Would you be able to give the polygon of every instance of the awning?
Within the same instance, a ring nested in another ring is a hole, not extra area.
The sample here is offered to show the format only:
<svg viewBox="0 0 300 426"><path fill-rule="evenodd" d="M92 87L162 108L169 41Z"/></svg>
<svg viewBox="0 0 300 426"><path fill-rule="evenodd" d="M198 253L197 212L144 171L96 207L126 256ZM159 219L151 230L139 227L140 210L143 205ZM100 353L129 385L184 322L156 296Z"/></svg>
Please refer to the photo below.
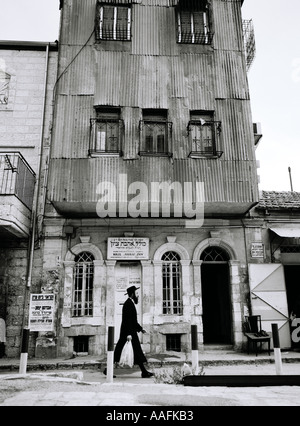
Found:
<svg viewBox="0 0 300 426"><path fill-rule="evenodd" d="M286 228L278 227L270 228L270 230L277 234L279 236L283 238L300 238L300 226L297 228Z"/></svg>

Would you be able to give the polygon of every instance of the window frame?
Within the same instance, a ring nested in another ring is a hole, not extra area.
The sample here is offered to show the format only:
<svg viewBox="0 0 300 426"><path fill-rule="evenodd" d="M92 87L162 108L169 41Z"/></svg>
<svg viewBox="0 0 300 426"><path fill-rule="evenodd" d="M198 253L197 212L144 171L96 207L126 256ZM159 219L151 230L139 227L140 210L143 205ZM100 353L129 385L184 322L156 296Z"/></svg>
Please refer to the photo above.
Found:
<svg viewBox="0 0 300 426"><path fill-rule="evenodd" d="M122 156L123 154L122 147L125 127L124 122L121 118L121 108L96 108L96 113L97 117L90 120L90 139L89 154L91 157L108 155L109 156ZM112 138L117 139L115 150L111 147L108 140ZM114 128L117 135L114 136L110 136L110 131ZM102 132L100 131L102 126Z"/></svg>
<svg viewBox="0 0 300 426"><path fill-rule="evenodd" d="M168 110L143 110L143 118L140 122L139 126L140 136L140 147L139 156L146 156L173 157L170 149L172 138L172 131L173 123L168 121ZM163 135L164 137L163 144L165 149L161 150L159 148L162 144L159 138ZM148 140L147 139L152 137L152 150Z"/></svg>
<svg viewBox="0 0 300 426"><path fill-rule="evenodd" d="M97 39L101 41L124 41L126 42L131 41L132 37L131 31L132 17L132 11L130 5L117 5L111 4L99 3L98 8L97 31ZM112 33L107 36L103 34L105 31L105 14L104 16L105 8L113 10L113 20ZM121 36L123 30L118 27L118 10L125 9L127 10L127 22L126 35Z"/></svg>
<svg viewBox="0 0 300 426"><path fill-rule="evenodd" d="M183 44L211 45L213 38L213 34L210 30L209 12L205 10L195 10L178 8L176 13L177 27L177 43ZM184 32L183 27L183 14L188 14L188 16L190 26L189 31ZM203 15L203 28L198 27L195 21L196 14L200 13Z"/></svg>
<svg viewBox="0 0 300 426"><path fill-rule="evenodd" d="M93 255L89 252L82 252L76 255L73 276L72 299L72 305L71 314L72 318L93 317L94 309L94 263L95 259ZM91 260L89 261L84 261L76 260L77 258L79 259L84 255L90 256Z"/></svg>
<svg viewBox="0 0 300 426"><path fill-rule="evenodd" d="M220 121L215 121L213 111L190 111L190 120L187 127L187 132L189 141L190 149L189 157L194 158L219 158L223 155L223 151L220 151L217 149L219 144L219 138L221 133L222 125ZM205 138L205 134L208 135L209 131L211 134L211 139ZM197 150L197 144L201 148ZM197 136L201 136L198 139Z"/></svg>
<svg viewBox="0 0 300 426"><path fill-rule="evenodd" d="M182 284L182 276L181 259L180 255L176 252L171 250L172 251L165 252L162 258L162 315L171 315L182 316L183 314ZM168 260L164 259L164 257L171 254L177 257L176 261L174 260Z"/></svg>

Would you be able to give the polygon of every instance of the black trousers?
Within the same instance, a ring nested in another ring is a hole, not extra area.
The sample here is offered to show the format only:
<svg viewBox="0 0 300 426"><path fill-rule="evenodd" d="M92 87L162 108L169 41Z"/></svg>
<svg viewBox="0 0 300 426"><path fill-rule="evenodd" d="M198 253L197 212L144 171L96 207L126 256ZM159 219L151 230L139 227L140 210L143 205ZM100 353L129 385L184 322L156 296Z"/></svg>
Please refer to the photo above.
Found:
<svg viewBox="0 0 300 426"><path fill-rule="evenodd" d="M0 345L0 358L3 358L5 354L5 344L1 342Z"/></svg>

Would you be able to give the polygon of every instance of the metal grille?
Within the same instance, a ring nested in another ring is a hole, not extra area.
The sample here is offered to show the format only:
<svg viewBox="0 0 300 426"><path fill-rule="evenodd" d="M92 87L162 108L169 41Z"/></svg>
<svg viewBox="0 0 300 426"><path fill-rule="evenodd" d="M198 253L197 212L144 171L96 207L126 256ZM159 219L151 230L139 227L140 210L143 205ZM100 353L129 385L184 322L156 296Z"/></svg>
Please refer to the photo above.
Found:
<svg viewBox="0 0 300 426"><path fill-rule="evenodd" d="M172 123L165 121L152 121L144 120L140 122L141 143L140 154L157 154L159 155L168 154L169 150L169 141L171 140L172 128Z"/></svg>
<svg viewBox="0 0 300 426"><path fill-rule="evenodd" d="M104 40L127 41L131 41L131 10L129 7L113 6L101 6L99 9L99 25L97 33L99 39Z"/></svg>
<svg viewBox="0 0 300 426"><path fill-rule="evenodd" d="M166 337L166 350L168 351L172 351L181 352L181 335L179 334L167 334Z"/></svg>
<svg viewBox="0 0 300 426"><path fill-rule="evenodd" d="M178 31L177 32L177 42L187 44L211 44L213 39L213 34L209 31L208 17L207 13L202 11L186 11L180 10L177 14Z"/></svg>
<svg viewBox="0 0 300 426"><path fill-rule="evenodd" d="M77 353L88 353L89 351L89 337L87 336L78 336L74 337L74 352Z"/></svg>
<svg viewBox="0 0 300 426"><path fill-rule="evenodd" d="M201 260L203 260L205 262L227 262L229 261L229 257L227 253L222 249L218 247L210 247L206 249L205 249L201 256Z"/></svg>
<svg viewBox="0 0 300 426"><path fill-rule="evenodd" d="M180 257L177 253L173 252L167 252L162 256L163 264L162 268L163 288L163 314L178 315L182 315L182 305L181 282L181 272Z"/></svg>
<svg viewBox="0 0 300 426"><path fill-rule="evenodd" d="M0 153L0 195L16 195L30 210L32 207L34 194L35 180L35 174L21 154L17 152L12 153Z"/></svg>
<svg viewBox="0 0 300 426"><path fill-rule="evenodd" d="M217 139L221 133L221 122L207 121L203 119L197 120L191 120L188 125L188 131L191 147L191 151L190 155L212 156L216 156L220 157L222 154L222 152L217 150Z"/></svg>
<svg viewBox="0 0 300 426"><path fill-rule="evenodd" d="M76 256L75 260L74 273L74 282L73 299L72 314L74 317L89 316L93 316L93 289L94 269L94 265L93 263L94 259L93 255L87 252L83 252Z"/></svg>
<svg viewBox="0 0 300 426"><path fill-rule="evenodd" d="M254 30L253 21L251 20L243 20L242 27L243 25L243 36L245 53L246 59L246 64L247 70L248 72L255 58L256 54L256 46Z"/></svg>
<svg viewBox="0 0 300 426"><path fill-rule="evenodd" d="M280 249L281 253L300 253L300 245L284 245L280 247Z"/></svg>
<svg viewBox="0 0 300 426"><path fill-rule="evenodd" d="M91 119L91 134L90 149L90 153L110 153L121 154L122 150L122 138L123 134L124 124L123 120L113 119Z"/></svg>

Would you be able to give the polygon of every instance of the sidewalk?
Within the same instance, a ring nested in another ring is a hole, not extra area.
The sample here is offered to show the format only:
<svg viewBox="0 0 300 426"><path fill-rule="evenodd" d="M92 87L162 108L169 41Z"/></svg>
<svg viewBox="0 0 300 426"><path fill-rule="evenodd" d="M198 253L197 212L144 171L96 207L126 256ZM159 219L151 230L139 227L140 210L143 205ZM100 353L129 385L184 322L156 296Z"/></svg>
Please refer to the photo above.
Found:
<svg viewBox="0 0 300 426"><path fill-rule="evenodd" d="M234 370L229 366L253 366L274 365L274 355L272 351L270 357L266 351L257 355L253 354L241 353L230 350L207 350L204 352L199 352L199 365L204 367L205 370L211 370L212 367L227 367L228 370ZM40 359L36 358L28 359L27 371L70 370L83 370L88 369L103 370L106 365L106 356L77 356L73 358ZM160 354L146 354L149 366L149 368L159 368L171 366L181 366L185 363L191 364L191 356L184 353L171 352ZM296 371L300 365L300 352L283 350L281 353L283 365L292 363ZM2 358L0 361L0 373L19 370L20 359ZM247 374L247 368L243 374Z"/></svg>
<svg viewBox="0 0 300 426"><path fill-rule="evenodd" d="M229 387L224 381L224 386L212 387L192 387L180 385L160 383L154 378L142 379L138 366L131 369L116 368L114 372L116 376L112 383L108 383L107 378L102 374L106 364L106 358L86 356L72 359L58 359L52 360L28 359L28 374L24 376L18 374L19 360L5 359L0 359L0 406L107 406L115 407L162 406L166 407L177 406L188 407L195 406L300 406L300 386L248 387ZM275 366L274 355L260 354L258 356L230 351L208 351L199 354L199 364L203 365L205 375L275 375ZM183 365L187 360L185 354L175 353L147 355L149 363L147 368L154 373L159 370ZM300 375L300 353L290 351L282 351L283 375ZM131 409L133 413L139 409Z"/></svg>

